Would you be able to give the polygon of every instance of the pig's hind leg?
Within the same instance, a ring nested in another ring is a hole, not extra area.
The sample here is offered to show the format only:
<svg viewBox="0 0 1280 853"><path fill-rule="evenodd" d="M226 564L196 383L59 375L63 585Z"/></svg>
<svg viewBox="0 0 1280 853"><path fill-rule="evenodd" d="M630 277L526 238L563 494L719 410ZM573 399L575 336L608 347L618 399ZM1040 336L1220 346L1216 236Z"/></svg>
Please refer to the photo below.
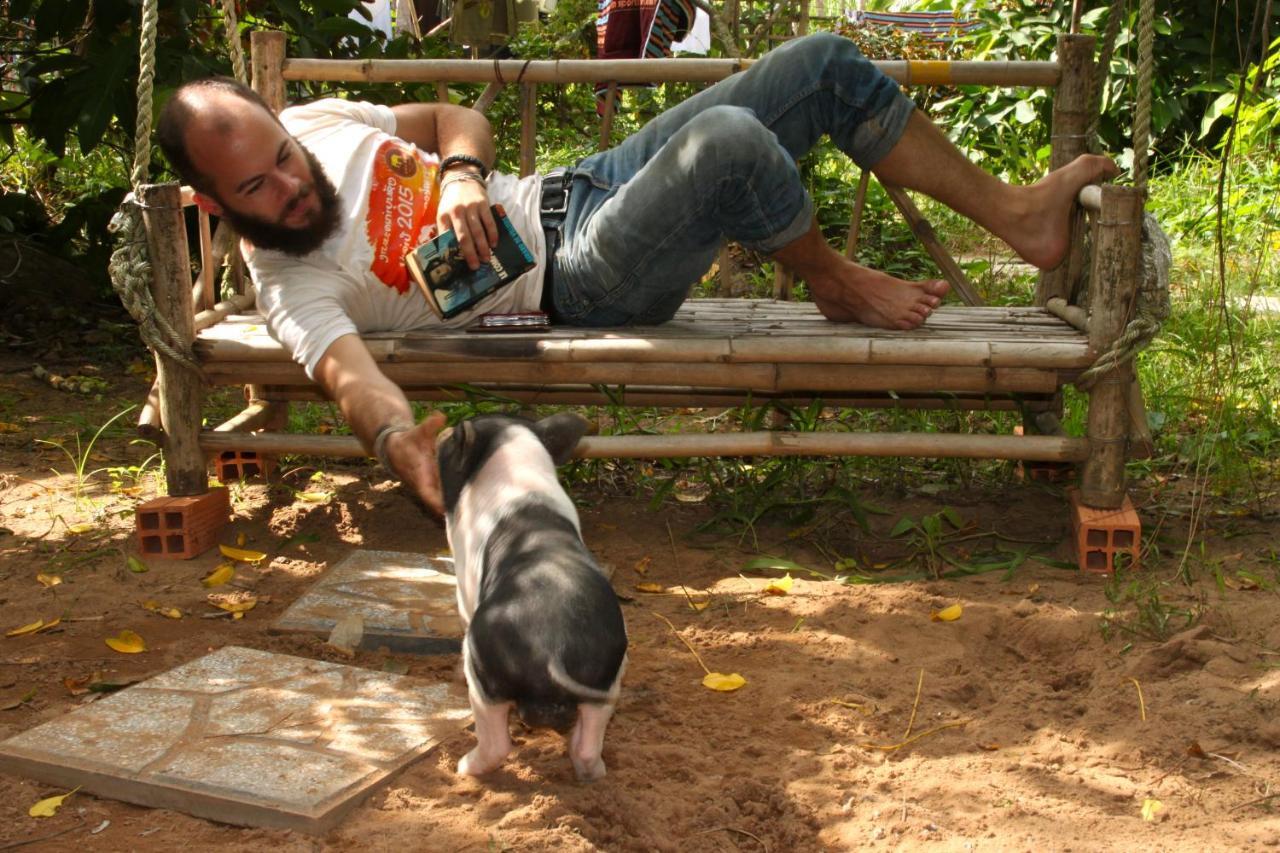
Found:
<svg viewBox="0 0 1280 853"><path fill-rule="evenodd" d="M508 724L508 715L513 703L488 704L472 690L468 691L474 718L477 745L458 762L457 771L460 775L480 776L497 769L512 749Z"/></svg>
<svg viewBox="0 0 1280 853"><path fill-rule="evenodd" d="M582 782L595 781L606 776L606 766L601 756L606 728L614 710L613 705L583 703L578 706L579 715L569 739L570 758L574 768L577 779Z"/></svg>

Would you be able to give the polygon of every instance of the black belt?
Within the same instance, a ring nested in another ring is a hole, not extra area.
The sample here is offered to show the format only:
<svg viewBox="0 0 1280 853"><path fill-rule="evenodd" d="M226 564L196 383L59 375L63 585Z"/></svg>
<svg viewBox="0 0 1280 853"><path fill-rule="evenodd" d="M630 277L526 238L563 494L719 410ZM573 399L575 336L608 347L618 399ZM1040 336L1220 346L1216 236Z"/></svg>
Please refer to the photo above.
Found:
<svg viewBox="0 0 1280 853"><path fill-rule="evenodd" d="M562 242L563 223L566 215L573 174L569 169L562 168L551 171L543 177L540 210L540 217L546 243L546 262L540 308L555 321L553 288L554 280L555 255Z"/></svg>

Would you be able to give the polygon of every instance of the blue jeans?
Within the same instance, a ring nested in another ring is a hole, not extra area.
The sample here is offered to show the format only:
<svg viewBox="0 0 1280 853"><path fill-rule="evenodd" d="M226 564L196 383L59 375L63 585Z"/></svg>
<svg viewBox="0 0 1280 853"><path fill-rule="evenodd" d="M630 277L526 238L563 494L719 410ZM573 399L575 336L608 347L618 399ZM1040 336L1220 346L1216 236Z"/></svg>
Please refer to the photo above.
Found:
<svg viewBox="0 0 1280 853"><path fill-rule="evenodd" d="M824 134L859 165L871 168L896 144L914 107L895 82L883 75L847 39L824 33L790 41L741 72L715 84L657 117L616 147L584 158L574 169L561 246L556 255L552 297L557 321L571 325L606 326L661 323L671 318L728 239L769 255L804 235L812 225L813 207L795 164Z"/></svg>

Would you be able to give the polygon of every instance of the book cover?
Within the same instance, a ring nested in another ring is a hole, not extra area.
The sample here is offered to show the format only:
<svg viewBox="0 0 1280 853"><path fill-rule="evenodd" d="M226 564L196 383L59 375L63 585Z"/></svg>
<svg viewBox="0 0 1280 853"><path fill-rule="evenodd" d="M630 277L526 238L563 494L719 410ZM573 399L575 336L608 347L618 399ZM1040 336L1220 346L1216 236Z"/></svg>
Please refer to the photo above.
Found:
<svg viewBox="0 0 1280 853"><path fill-rule="evenodd" d="M430 241L415 248L405 258L410 274L432 307L441 318L448 319L471 308L483 299L520 276L535 266L534 257L499 203L490 207L499 233L498 245L493 248L491 258L475 270L469 269L461 253L452 230L443 232Z"/></svg>

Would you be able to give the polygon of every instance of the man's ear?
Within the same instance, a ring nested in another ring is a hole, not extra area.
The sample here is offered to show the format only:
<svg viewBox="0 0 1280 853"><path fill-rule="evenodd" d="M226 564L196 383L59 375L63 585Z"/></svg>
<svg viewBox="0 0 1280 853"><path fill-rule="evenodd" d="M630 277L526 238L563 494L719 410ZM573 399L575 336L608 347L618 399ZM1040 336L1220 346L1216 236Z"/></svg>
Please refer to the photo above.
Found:
<svg viewBox="0 0 1280 853"><path fill-rule="evenodd" d="M547 449L556 465L562 465L571 458L580 438L588 432L592 425L584 418L572 412L563 412L541 419L533 425L533 430Z"/></svg>
<svg viewBox="0 0 1280 853"><path fill-rule="evenodd" d="M193 199L198 208L207 214L220 217L223 213L223 207L211 197L204 194L196 190L193 194Z"/></svg>

